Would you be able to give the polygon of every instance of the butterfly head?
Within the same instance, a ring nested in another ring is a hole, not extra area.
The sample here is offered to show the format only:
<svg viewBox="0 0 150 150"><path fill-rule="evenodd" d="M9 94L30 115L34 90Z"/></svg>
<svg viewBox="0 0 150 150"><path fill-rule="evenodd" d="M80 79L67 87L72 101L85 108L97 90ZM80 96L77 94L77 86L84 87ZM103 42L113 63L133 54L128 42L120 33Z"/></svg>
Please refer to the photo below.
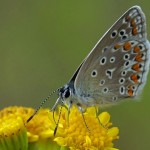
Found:
<svg viewBox="0 0 150 150"><path fill-rule="evenodd" d="M65 85L61 88L59 90L59 96L61 97L62 101L66 101L65 100L70 98L72 91L71 93L71 89L69 85L67 85L69 84Z"/></svg>
<svg viewBox="0 0 150 150"><path fill-rule="evenodd" d="M73 102L72 101L71 98L72 100L72 89L69 84L67 84L62 87L63 88L58 89L58 94L59 96L52 109L50 110L55 110L57 108L58 104L63 103L60 105L64 104L62 105L67 104L68 105Z"/></svg>

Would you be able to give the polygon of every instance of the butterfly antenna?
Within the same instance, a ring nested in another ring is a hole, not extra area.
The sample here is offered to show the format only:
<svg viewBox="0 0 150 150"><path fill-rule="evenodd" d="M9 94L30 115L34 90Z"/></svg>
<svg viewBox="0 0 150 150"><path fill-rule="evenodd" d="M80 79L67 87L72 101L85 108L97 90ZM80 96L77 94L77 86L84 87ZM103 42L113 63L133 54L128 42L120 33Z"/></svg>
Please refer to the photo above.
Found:
<svg viewBox="0 0 150 150"><path fill-rule="evenodd" d="M58 125L59 123L62 110L62 106L61 104L59 115L58 122L57 120L56 126L54 130L54 135L55 137L58 127Z"/></svg>
<svg viewBox="0 0 150 150"><path fill-rule="evenodd" d="M56 90L51 93L44 99L40 105L35 111L33 114L34 115L32 115L27 119L26 123L27 123L36 115L39 110L40 109L41 109L44 104L55 92L59 91L60 88Z"/></svg>

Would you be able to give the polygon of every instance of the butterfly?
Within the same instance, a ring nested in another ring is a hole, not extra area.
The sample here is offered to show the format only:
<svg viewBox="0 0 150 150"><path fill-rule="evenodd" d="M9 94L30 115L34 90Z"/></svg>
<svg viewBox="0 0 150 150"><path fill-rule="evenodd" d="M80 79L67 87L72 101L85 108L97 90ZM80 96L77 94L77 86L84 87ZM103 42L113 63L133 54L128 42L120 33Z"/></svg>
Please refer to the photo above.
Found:
<svg viewBox="0 0 150 150"><path fill-rule="evenodd" d="M54 105L52 109L53 110L57 109L58 104L62 103L68 106L68 113L73 105L76 105L81 112L83 113L86 108L93 106L103 107L111 105L116 104L129 98L136 99L141 92L146 82L147 76L149 71L150 59L150 45L147 39L146 26L146 20L145 16L143 12L139 6L133 6L122 15L103 36L83 61L67 84L57 90L59 96ZM29 122L51 95L51 93L42 103L32 116L26 121Z"/></svg>

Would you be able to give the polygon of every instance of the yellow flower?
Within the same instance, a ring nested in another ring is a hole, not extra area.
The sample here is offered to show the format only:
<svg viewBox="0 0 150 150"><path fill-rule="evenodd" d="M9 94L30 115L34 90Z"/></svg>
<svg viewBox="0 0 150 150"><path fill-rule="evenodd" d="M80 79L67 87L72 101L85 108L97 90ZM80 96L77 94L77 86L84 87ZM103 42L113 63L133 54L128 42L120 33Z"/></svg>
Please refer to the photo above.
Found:
<svg viewBox="0 0 150 150"><path fill-rule="evenodd" d="M115 127L110 127L113 125L110 121L110 115L106 112L101 113L98 117L100 119L98 120L95 115L95 108L92 107L87 109L88 110L84 113L85 123L83 117L76 107L72 107L69 118L69 123L68 120L68 112L66 108L62 109L59 122L57 131L54 137L54 132L56 125L53 117L53 113L48 110L50 109L41 109L33 118L30 122L26 124L26 120L33 114L35 110L30 108L21 107L17 107L13 106L15 107L10 107L6 108L0 112L0 136L5 132L9 137L9 131L10 131L7 127L7 123L12 125L17 129L23 129L28 137L28 141L29 142L28 149L45 150L69 149L74 150L118 150L114 146L113 142L118 139L119 128ZM56 123L59 117L59 113L55 112L54 114ZM16 135L17 135L15 129L10 130ZM90 131L86 128L85 121L87 125ZM7 122L2 126L1 122ZM0 146L4 143L0 142ZM25 141L27 142L26 138ZM11 119L14 118L14 122L13 119Z"/></svg>
<svg viewBox="0 0 150 150"><path fill-rule="evenodd" d="M35 110L31 108L22 107L12 106L14 107L9 107L4 109L1 111L0 112L0 118L3 117L11 115L15 115L15 117L20 117L24 123L24 126L25 124L27 130L28 140L30 142L35 142L39 140L40 139L48 138L53 136L53 130L50 130L50 126L51 122L50 122L48 114L49 114L49 110L47 109L43 109L39 110L38 114L34 116L34 117L30 122L26 124L27 119L33 114Z"/></svg>
<svg viewBox="0 0 150 150"><path fill-rule="evenodd" d="M17 115L10 112L8 108L8 110L4 109L6 110L0 112L0 150L19 150L21 147L21 150L27 150L27 145L28 141L27 136L27 132L23 122L22 118Z"/></svg>
<svg viewBox="0 0 150 150"><path fill-rule="evenodd" d="M88 127L90 131L87 129L81 113L80 113L76 107L73 107L70 114L69 119L69 124L68 126L67 115L67 110L64 108L62 111L61 117L56 136L54 139L59 145L68 147L72 150L117 150L117 149L112 147L114 147L113 141L117 139L118 139L118 135L119 131L117 127L109 127L113 124L109 122L110 120L110 115L106 112L102 113L98 116L99 120L96 118L95 113L95 108L93 107L87 109L86 113L84 113L85 120Z"/></svg>

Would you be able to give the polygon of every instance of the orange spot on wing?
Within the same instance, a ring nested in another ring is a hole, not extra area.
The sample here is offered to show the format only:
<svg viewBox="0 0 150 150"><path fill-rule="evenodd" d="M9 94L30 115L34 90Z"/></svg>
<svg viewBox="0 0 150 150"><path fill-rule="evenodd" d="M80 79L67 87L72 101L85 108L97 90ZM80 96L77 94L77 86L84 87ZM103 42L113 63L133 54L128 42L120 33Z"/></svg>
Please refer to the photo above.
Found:
<svg viewBox="0 0 150 150"><path fill-rule="evenodd" d="M114 47L115 50L116 48L116 50L120 48L122 46L118 44L117 43Z"/></svg>
<svg viewBox="0 0 150 150"><path fill-rule="evenodd" d="M140 50L139 46L135 46L134 49L134 53L136 53L140 52Z"/></svg>
<svg viewBox="0 0 150 150"><path fill-rule="evenodd" d="M131 90L128 90L128 94L129 96L133 96L133 90L129 89Z"/></svg>
<svg viewBox="0 0 150 150"><path fill-rule="evenodd" d="M142 61L143 54L139 54L135 57L135 61L140 62Z"/></svg>
<svg viewBox="0 0 150 150"><path fill-rule="evenodd" d="M132 69L136 71L140 71L140 65L141 64L137 63L133 65L132 68Z"/></svg>
<svg viewBox="0 0 150 150"><path fill-rule="evenodd" d="M137 35L138 33L138 31L136 27L134 27L132 31L133 35Z"/></svg>
<svg viewBox="0 0 150 150"><path fill-rule="evenodd" d="M132 27L136 27L136 23L134 19L132 19L131 23Z"/></svg>
<svg viewBox="0 0 150 150"><path fill-rule="evenodd" d="M131 50L131 43L130 42L126 42L124 45L124 50Z"/></svg>
<svg viewBox="0 0 150 150"><path fill-rule="evenodd" d="M137 74L136 74L134 74L130 76L131 80L136 83L140 82L138 81L139 77ZM130 88L129 90L131 90Z"/></svg>

